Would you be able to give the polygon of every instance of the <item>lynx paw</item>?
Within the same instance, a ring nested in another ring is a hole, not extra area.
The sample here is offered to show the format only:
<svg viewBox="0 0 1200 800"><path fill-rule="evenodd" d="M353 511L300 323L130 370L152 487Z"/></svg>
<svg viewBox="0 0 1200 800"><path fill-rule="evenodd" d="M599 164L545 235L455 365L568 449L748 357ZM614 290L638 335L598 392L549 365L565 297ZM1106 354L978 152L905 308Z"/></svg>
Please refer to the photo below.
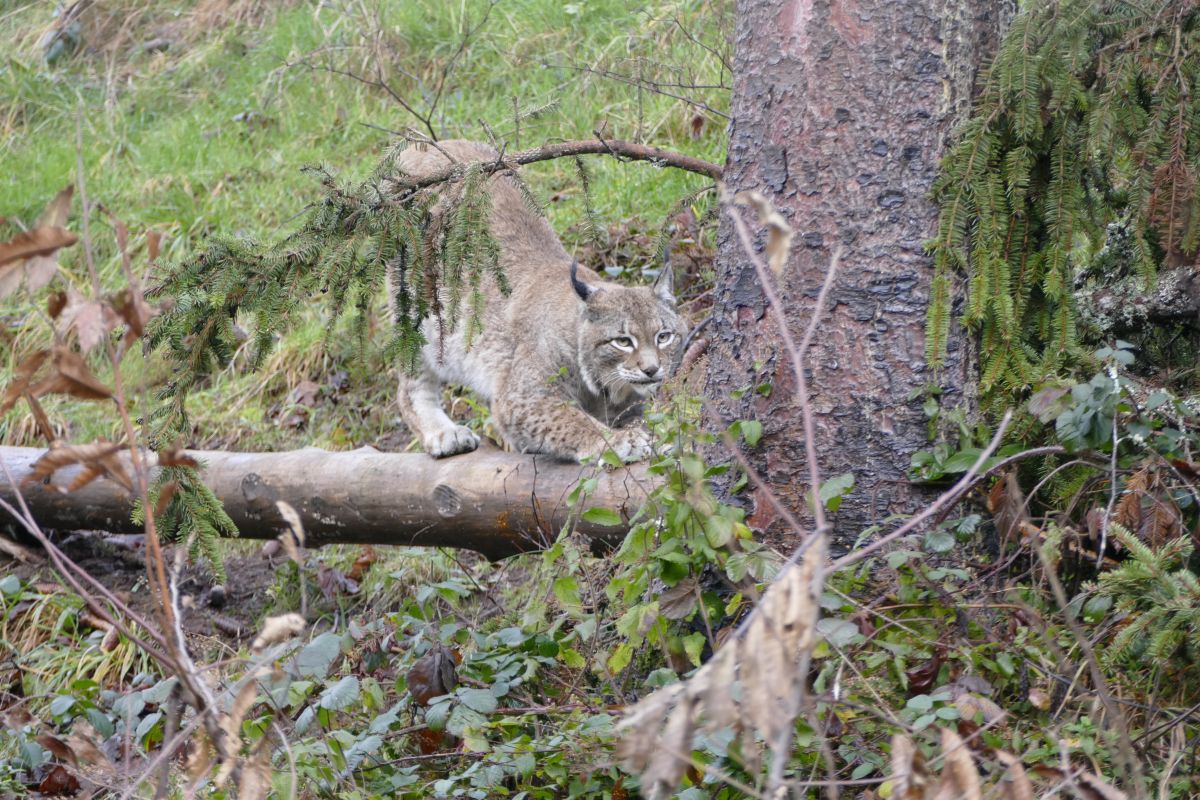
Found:
<svg viewBox="0 0 1200 800"><path fill-rule="evenodd" d="M648 432L643 427L615 430L606 442L601 445L597 451L581 454L581 461L587 458L594 458L611 449L622 461L627 463L643 460L650 456L652 452L652 440Z"/></svg>
<svg viewBox="0 0 1200 800"><path fill-rule="evenodd" d="M441 458L474 451L479 445L479 437L469 429L460 425L439 430L426 436L423 441L423 447L428 454L435 458Z"/></svg>

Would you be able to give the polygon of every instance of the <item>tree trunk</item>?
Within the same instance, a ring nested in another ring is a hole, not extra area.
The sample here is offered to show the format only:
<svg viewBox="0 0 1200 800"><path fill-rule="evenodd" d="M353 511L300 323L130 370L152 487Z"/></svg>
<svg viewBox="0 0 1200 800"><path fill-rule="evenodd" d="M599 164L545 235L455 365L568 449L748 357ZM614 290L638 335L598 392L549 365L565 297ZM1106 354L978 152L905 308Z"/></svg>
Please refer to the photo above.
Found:
<svg viewBox="0 0 1200 800"><path fill-rule="evenodd" d="M911 454L928 443L920 390L929 384L940 388L942 407L971 403L969 342L961 330L952 331L947 367L935 374L924 367L924 323L933 267L922 243L935 233L936 208L927 197L953 125L969 110L973 79L999 38L1001 4L984 0L825 0L738 0L733 118L725 179L730 194L755 189L773 202L795 230L791 256L779 279L786 320L799 341L836 245L843 245L841 268L807 363L823 478L853 472L857 484L834 518L834 544L846 547L867 527L894 513L912 511L922 493L905 480ZM708 426L719 431L735 419L757 419L765 426L761 444L747 453L753 466L788 506L805 516L807 483L801 418L794 378L753 269L726 215L718 233L717 286L706 373ZM750 522L778 546L790 544L769 503L751 494Z"/></svg>
<svg viewBox="0 0 1200 800"><path fill-rule="evenodd" d="M472 549L494 559L547 546L554 541L575 510L567 498L580 480L594 474L598 485L581 506L611 509L623 519L619 525L606 526L579 520L575 528L601 547L619 543L628 529L627 520L640 508L654 482L641 464L614 471L557 462L541 457L508 454L490 448L438 461L425 455L381 453L370 448L335 453L309 448L280 453L189 452L204 464L203 477L246 539L271 539L285 528L275 503L283 499L300 513L309 547L332 543L363 543ZM131 520L132 498L118 485L102 478L68 495L37 483L21 485L44 450L33 448L0 447L0 456L19 486L35 520L44 527L59 529L100 529L113 533L141 531ZM75 466L60 470L53 478L55 486L67 486L81 469ZM16 506L16 493L0 471L0 498Z"/></svg>

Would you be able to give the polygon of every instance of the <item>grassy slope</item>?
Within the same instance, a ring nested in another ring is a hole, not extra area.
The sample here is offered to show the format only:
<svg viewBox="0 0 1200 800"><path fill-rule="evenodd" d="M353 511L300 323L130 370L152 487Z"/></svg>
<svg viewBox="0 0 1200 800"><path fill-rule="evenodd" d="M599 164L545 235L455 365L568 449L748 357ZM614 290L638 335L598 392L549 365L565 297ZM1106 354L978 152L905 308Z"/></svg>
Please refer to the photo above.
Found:
<svg viewBox="0 0 1200 800"><path fill-rule="evenodd" d="M0 155L0 215L31 221L54 192L74 179L79 128L90 199L112 210L136 233L150 226L167 234L167 257L185 256L218 231L267 238L279 236L317 191L300 166L322 161L349 178L365 174L391 137L370 125L399 130L420 124L382 91L340 76L284 66L317 47L363 43L361 18L306 1L242 26L197 30L190 3L125 3L107 4L136 21L131 38L108 53L87 53L51 67L42 62L37 33L51 21L51 3L27 3L0 14L0 40L11 43L0 67ZM500 4L455 63L434 123L440 137L486 138L481 119L502 135L511 133L514 96L522 109L557 102L552 111L522 124L521 146L556 138L586 138L602 122L612 136L643 139L716 161L723 160L723 120L710 115L699 139L689 136L693 112L684 103L564 66L607 60L615 70L669 77L657 64L687 65L706 83L721 83L719 61L687 40L673 18L716 42L711 2L662 2L634 11L616 0L571 4L540 0ZM326 322L315 312L311 324L287 337L264 375L228 373L195 402L198 440L245 447L280 447L299 443L346 448L385 439L394 425L383 363L364 363L336 340L324 341ZM409 0L383 4L383 29L399 64L431 85L458 48L465 17L472 26L482 18L487 3ZM704 184L699 176L593 157L593 199L602 224L632 219L642 227L656 228L679 196ZM274 425L290 387L340 369L349 372L349 390L337 409L324 403L302 431ZM583 217L582 193L570 161L530 167L531 184L546 198L552 223L562 232ZM77 438L113 433L110 416L97 408L51 403L51 414ZM0 313L13 313L16 354L45 340L45 319L11 302ZM109 224L97 213L91 221L102 273L111 282L119 272ZM134 45L154 37L161 25L172 25L183 43L164 54L139 53ZM0 422L0 441L28 442L29 430L16 411ZM88 286L78 247L62 256L68 280L82 290ZM392 71L389 80L406 98L422 107L416 84ZM722 108L727 92L683 92ZM16 355L0 355L0 381L11 371ZM342 65L379 62L350 50ZM134 363L134 375L154 376ZM71 225L79 230L77 201Z"/></svg>

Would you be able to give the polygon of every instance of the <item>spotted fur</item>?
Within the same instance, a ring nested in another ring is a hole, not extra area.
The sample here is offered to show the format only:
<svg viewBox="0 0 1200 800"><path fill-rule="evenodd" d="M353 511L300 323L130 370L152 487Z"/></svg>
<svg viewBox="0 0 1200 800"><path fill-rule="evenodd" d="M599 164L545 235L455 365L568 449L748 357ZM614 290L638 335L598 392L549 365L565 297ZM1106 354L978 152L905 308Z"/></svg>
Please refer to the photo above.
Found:
<svg viewBox="0 0 1200 800"><path fill-rule="evenodd" d="M610 448L627 462L647 457L651 441L641 421L642 404L657 391L687 328L676 310L671 271L665 268L653 287L628 287L602 280L595 272L576 266L547 221L530 211L511 179L499 174L488 181L492 203L491 232L499 244L501 264L512 290L506 297L489 277L484 283L483 332L468 345L465 324L443 333L434 319L427 320L422 329L426 339L416 376L402 375L398 384L401 416L432 457L444 457L476 449L479 439L473 432L449 419L441 405L441 386L445 383L464 385L488 403L503 438L514 450L576 461L595 457ZM495 160L499 155L489 146L463 141L445 141L435 148L405 150L397 165L407 173L420 175L445 167L448 155L457 161Z"/></svg>

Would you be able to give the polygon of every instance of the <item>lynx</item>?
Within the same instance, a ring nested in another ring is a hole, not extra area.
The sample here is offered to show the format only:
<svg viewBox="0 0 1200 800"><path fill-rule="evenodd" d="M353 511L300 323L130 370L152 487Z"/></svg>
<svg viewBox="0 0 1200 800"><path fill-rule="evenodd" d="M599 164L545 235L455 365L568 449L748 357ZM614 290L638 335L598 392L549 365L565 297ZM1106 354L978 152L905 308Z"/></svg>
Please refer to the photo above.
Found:
<svg viewBox="0 0 1200 800"><path fill-rule="evenodd" d="M547 221L528 209L513 179L499 173L487 183L492 205L489 227L500 248L500 262L512 290L506 296L490 278L485 279L482 332L469 342L466 322L443 332L436 319L427 319L421 328L426 341L419 356L417 374L400 376L399 405L403 419L429 455L439 458L475 450L480 441L476 433L450 419L441 406L441 384L456 384L469 388L488 404L501 436L514 450L573 461L595 458L610 448L625 461L641 460L650 454L650 437L640 422L642 406L658 389L686 328L676 309L671 270L665 267L653 287L628 287L602 280L596 273L576 265ZM422 175L445 167L449 158L461 162L497 160L499 154L489 146L466 141L446 141L424 150L408 149L401 154L397 165L407 174Z"/></svg>

